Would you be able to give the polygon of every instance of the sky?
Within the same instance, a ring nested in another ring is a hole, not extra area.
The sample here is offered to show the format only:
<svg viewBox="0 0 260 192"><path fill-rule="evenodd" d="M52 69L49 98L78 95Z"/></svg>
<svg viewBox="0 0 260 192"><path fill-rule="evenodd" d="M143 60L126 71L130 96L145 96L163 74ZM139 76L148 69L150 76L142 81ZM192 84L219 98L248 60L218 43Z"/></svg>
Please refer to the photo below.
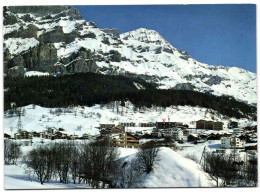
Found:
<svg viewBox="0 0 260 192"><path fill-rule="evenodd" d="M87 21L93 21L97 24L99 28L116 28L122 33L140 28L144 28L156 30L160 34L175 47L188 52L192 57L200 62L206 63L212 65L220 65L234 67L232 66L243 68L252 72L256 72L256 6L252 4L228 4L222 5L220 4L216 5L123 5L75 6Z"/></svg>

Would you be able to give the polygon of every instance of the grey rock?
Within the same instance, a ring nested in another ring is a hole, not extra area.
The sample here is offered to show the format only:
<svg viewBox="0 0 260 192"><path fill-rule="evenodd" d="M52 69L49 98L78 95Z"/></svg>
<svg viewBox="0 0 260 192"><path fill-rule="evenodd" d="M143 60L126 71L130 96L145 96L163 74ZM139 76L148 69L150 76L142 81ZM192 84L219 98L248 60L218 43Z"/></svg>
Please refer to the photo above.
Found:
<svg viewBox="0 0 260 192"><path fill-rule="evenodd" d="M23 76L25 72L23 64L24 62L23 57L20 55L18 56L14 58L13 57L12 63L13 67L9 68L7 71L7 75L13 77Z"/></svg>
<svg viewBox="0 0 260 192"><path fill-rule="evenodd" d="M67 9L65 6L8 6L7 9L14 13L32 13L36 15L37 16L44 16L50 14L56 14L61 12Z"/></svg>
<svg viewBox="0 0 260 192"><path fill-rule="evenodd" d="M177 90L192 90L190 91L194 90L195 87L190 83L183 83L175 85L172 89Z"/></svg>
<svg viewBox="0 0 260 192"><path fill-rule="evenodd" d="M28 14L25 15L20 18L26 22L30 22L35 20Z"/></svg>
<svg viewBox="0 0 260 192"><path fill-rule="evenodd" d="M113 62L120 62L121 60L121 55L118 51L114 50L110 50L109 52L110 56L109 54L109 60Z"/></svg>
<svg viewBox="0 0 260 192"><path fill-rule="evenodd" d="M4 16L3 24L6 25L12 25L16 23L17 23L17 18L15 16L11 15L8 15Z"/></svg>
<svg viewBox="0 0 260 192"><path fill-rule="evenodd" d="M188 60L190 57L191 56L185 55L181 56L179 56L181 59Z"/></svg>
<svg viewBox="0 0 260 192"><path fill-rule="evenodd" d="M165 47L164 46L163 51L169 53L173 53L173 50L169 48Z"/></svg>
<svg viewBox="0 0 260 192"><path fill-rule="evenodd" d="M96 37L95 33L91 32L89 32L81 36L81 38L91 38L95 39Z"/></svg>
<svg viewBox="0 0 260 192"><path fill-rule="evenodd" d="M98 28L98 26L92 21L90 21L89 24L91 26L94 28Z"/></svg>
<svg viewBox="0 0 260 192"><path fill-rule="evenodd" d="M115 29L110 29L104 28L106 29L102 29L100 30L107 34L112 35L114 37L119 38L120 36L118 29L113 28Z"/></svg>
<svg viewBox="0 0 260 192"><path fill-rule="evenodd" d="M209 86L220 84L223 79L221 77L217 76L211 76L210 79L204 82L205 83L208 85L211 85Z"/></svg>
<svg viewBox="0 0 260 192"><path fill-rule="evenodd" d="M67 44L72 42L76 39L75 38L79 36L78 32L74 31L70 32L72 33L65 34L63 31L62 27L58 26L60 27L57 27L52 31L45 33L44 33L39 37L39 41L43 42L44 43L48 43L65 42Z"/></svg>
<svg viewBox="0 0 260 192"><path fill-rule="evenodd" d="M162 47L158 47L155 51L155 54L159 54L162 53Z"/></svg>
<svg viewBox="0 0 260 192"><path fill-rule="evenodd" d="M37 36L38 28L34 25L30 24L26 29L20 28L19 30L15 31L12 32L4 35L4 37L5 39L10 38L33 38L31 37L37 38Z"/></svg>
<svg viewBox="0 0 260 192"><path fill-rule="evenodd" d="M7 75L13 77L23 77L25 73L24 67L22 66L16 66L12 68L8 70L8 71Z"/></svg>

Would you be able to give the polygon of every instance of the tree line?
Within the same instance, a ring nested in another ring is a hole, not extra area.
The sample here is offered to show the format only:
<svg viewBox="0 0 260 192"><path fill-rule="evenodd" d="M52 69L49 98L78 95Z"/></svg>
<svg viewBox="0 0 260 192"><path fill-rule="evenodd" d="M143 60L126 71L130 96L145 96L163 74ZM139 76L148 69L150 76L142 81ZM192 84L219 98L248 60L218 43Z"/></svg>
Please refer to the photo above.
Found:
<svg viewBox="0 0 260 192"><path fill-rule="evenodd" d="M136 108L145 107L150 107L154 106L163 107L175 106L182 105L197 106L215 110L221 114L231 117L242 118L251 118L256 120L256 107L245 104L247 103L236 101L233 97L225 96L216 96L209 93L203 93L194 91L182 90L168 90L156 89L155 85L146 82L140 79L121 76L104 75L88 72L90 73L80 73L55 77L51 76L47 77L30 77L20 78L22 77L13 78L8 76L4 78L4 110L10 109L11 103L15 102L18 107L27 105L34 104L46 107L64 107L82 105L91 106L97 104L106 104L115 101L121 101L122 106L126 100L134 104ZM138 89L133 82L137 83L143 86L146 89Z"/></svg>

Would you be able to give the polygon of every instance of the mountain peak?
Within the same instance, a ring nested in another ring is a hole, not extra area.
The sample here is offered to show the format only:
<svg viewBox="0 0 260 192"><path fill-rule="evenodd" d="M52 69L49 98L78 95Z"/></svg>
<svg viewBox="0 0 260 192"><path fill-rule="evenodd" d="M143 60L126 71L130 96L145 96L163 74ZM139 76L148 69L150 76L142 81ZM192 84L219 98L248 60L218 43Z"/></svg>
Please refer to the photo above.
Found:
<svg viewBox="0 0 260 192"><path fill-rule="evenodd" d="M121 34L120 37L124 40L134 40L146 43L155 43L165 44L169 45L169 42L164 39L157 31L149 29L144 28L140 28L135 30Z"/></svg>

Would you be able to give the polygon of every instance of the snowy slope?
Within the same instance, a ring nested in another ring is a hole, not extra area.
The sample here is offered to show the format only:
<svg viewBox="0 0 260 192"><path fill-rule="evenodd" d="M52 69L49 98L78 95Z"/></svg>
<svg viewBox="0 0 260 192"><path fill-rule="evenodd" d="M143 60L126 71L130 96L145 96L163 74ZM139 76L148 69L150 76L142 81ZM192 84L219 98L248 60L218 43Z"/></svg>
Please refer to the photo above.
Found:
<svg viewBox="0 0 260 192"><path fill-rule="evenodd" d="M52 44L57 53L47 65L62 67L62 72L78 69L74 72L86 71L99 72L105 74L120 74L130 76L136 76L144 79L149 82L154 82L162 89L186 89L195 90L203 92L211 92L216 95L229 95L246 102L250 104L256 104L257 100L257 85L256 74L237 67L231 67L217 66L213 66L199 62L192 58L187 51L183 51L174 47L157 32L153 30L142 28L119 35L117 29L106 30L100 29L92 22L87 22L78 14L71 14L72 9L65 9L60 14L52 14L45 16L40 16L33 12L29 13L31 19L25 19L26 13L13 13L7 10L6 14L17 19L16 23L9 24L4 26L4 32L5 36L4 43L4 51L10 55L5 57L8 63L10 59L23 54L38 46L39 42L45 44ZM36 27L37 35L31 35L26 33L27 38L16 37L22 32L32 26ZM54 73L52 71L47 71L53 67L46 67L41 63L33 63L33 65L43 65L38 68L44 72ZM92 56L90 57L80 53L83 49L92 51ZM89 61L93 61L95 65L89 65ZM49 37L52 32L55 35ZM79 54L76 58L75 54Z"/></svg>
<svg viewBox="0 0 260 192"><path fill-rule="evenodd" d="M32 178L32 180L30 180L25 172L24 165L18 165L20 166L12 165L5 165L4 170L5 168L4 184L5 184L4 188L7 189L55 189L59 189L78 188L91 188L89 185L85 184L76 184L70 183L65 185L65 184L60 183L57 181L51 181L42 185L40 183L36 178Z"/></svg>
<svg viewBox="0 0 260 192"><path fill-rule="evenodd" d="M137 186L142 187L196 187L210 187L211 183L209 182L207 174L200 169L200 165L191 160L187 159L183 157L179 154L168 148L160 148L158 155L159 159L151 173L142 175L141 182L137 182ZM73 188L92 188L86 184L74 184L70 181L69 184L62 184L57 181L53 179L50 181L41 185L35 176L31 175L29 180L27 169L25 165L20 162L19 161L18 165L5 165L5 171L4 175L5 189L50 189ZM136 158L137 149L122 148L118 148L120 153L120 157L123 161L127 161ZM26 146L21 147L25 148Z"/></svg>
<svg viewBox="0 0 260 192"><path fill-rule="evenodd" d="M150 188L167 187L211 187L212 183L209 181L207 173L203 172L200 167L200 165L191 160L185 158L176 152L169 148L161 147L158 156L158 161L156 161L153 170L149 174L145 174L141 176L140 180L137 184L137 186L142 187ZM124 162L130 161L136 157L135 153L124 158Z"/></svg>

